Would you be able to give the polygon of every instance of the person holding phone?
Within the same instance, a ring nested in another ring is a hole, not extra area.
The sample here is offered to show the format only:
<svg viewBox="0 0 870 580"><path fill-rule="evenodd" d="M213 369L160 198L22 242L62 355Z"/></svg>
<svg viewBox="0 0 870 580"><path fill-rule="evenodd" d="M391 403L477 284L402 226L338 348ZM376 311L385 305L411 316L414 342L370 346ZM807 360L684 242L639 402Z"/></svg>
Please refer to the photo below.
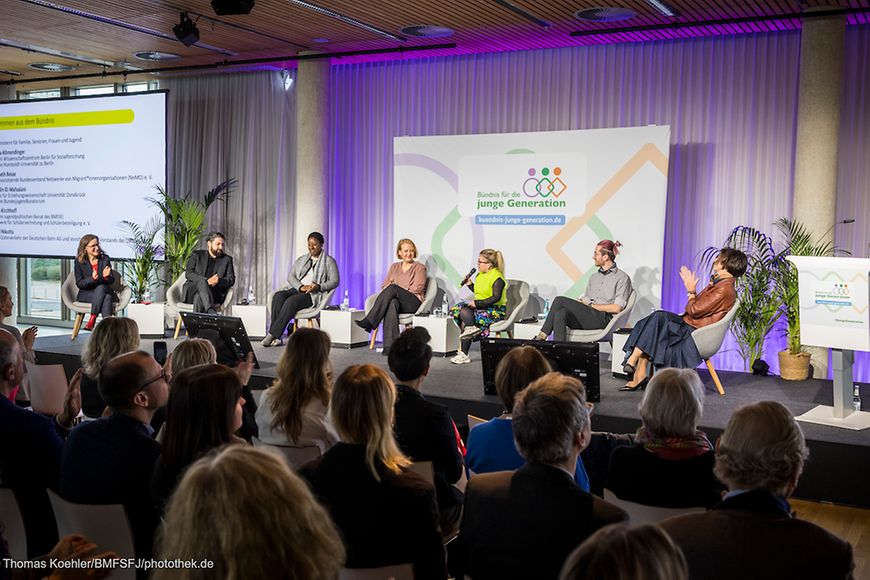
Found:
<svg viewBox="0 0 870 580"><path fill-rule="evenodd" d="M79 241L75 262L75 279L78 289L77 302L91 302L91 314L83 330L92 331L99 314L105 319L113 316L113 303L118 299L112 287L115 281L109 256L101 250L99 238L93 234L85 234Z"/></svg>

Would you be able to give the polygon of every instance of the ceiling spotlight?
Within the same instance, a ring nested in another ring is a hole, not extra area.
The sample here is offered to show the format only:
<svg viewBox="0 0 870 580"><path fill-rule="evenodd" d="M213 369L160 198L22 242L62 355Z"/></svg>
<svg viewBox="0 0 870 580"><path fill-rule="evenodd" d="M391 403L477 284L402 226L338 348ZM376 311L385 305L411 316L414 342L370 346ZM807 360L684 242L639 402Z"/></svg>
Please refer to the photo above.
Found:
<svg viewBox="0 0 870 580"><path fill-rule="evenodd" d="M662 0L645 0L647 4L652 7L661 14L668 17L675 18L679 17L679 12L670 6Z"/></svg>
<svg viewBox="0 0 870 580"><path fill-rule="evenodd" d="M172 28L177 39L186 46L194 46L199 40L199 31L194 23L190 18L187 12L181 12L180 17L180 22Z"/></svg>
<svg viewBox="0 0 870 580"><path fill-rule="evenodd" d="M49 72L66 72L74 70L75 67L70 65L51 62L34 62L27 65L30 68L37 70Z"/></svg>

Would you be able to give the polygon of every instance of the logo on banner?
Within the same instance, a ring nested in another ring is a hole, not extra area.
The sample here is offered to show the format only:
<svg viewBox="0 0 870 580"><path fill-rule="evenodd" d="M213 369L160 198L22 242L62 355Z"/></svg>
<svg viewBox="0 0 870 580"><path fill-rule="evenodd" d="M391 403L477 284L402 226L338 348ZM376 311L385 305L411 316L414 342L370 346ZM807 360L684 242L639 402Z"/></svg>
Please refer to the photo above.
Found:
<svg viewBox="0 0 870 580"><path fill-rule="evenodd" d="M814 284L814 295L813 297L815 304L822 304L830 306L852 306L853 302L849 285L845 283L818 282Z"/></svg>
<svg viewBox="0 0 870 580"><path fill-rule="evenodd" d="M538 177L538 171L533 167L528 169L528 177L523 184L523 192L526 196L531 198L538 197L545 198L551 195L556 198L567 190L567 186L560 176L562 172L561 168L557 166L553 168L552 172L547 166L540 170L540 177Z"/></svg>

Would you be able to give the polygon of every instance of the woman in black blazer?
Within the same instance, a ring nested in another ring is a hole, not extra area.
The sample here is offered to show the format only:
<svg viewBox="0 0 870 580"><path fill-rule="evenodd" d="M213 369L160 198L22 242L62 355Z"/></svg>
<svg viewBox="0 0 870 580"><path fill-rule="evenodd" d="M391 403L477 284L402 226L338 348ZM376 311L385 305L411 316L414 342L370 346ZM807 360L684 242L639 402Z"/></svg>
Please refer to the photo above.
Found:
<svg viewBox="0 0 870 580"><path fill-rule="evenodd" d="M93 330L98 314L102 314L104 319L113 315L113 303L117 298L112 288L115 281L112 270L109 256L102 252L98 236L91 234L86 234L80 240L77 251L74 270L76 285L79 289L77 297L77 302L90 302L92 306L89 320L83 329L89 331Z"/></svg>

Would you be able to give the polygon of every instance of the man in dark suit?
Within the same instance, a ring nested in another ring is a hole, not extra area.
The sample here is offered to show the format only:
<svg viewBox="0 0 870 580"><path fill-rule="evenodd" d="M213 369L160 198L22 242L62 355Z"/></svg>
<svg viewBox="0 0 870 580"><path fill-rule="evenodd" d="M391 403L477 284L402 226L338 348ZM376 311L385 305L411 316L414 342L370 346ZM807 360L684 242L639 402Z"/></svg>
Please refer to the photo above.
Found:
<svg viewBox="0 0 870 580"><path fill-rule="evenodd" d="M851 579L854 565L851 544L814 524L794 518L787 500L796 487L808 452L802 431L787 408L776 402L767 401L740 407L732 416L718 444L715 473L730 490L723 501L708 512L671 518L659 524L683 551L689 566L689 578L709 580L740 578L744 580L778 578L801 579Z"/></svg>
<svg viewBox="0 0 870 580"><path fill-rule="evenodd" d="M159 516L152 504L149 485L154 465L160 453L160 444L154 440L150 423L155 411L167 403L169 387L164 370L148 353L138 351L119 356L109 361L100 372L98 386L100 394L112 412L109 416L80 425L71 432L63 451L60 479L60 494L69 501L86 504L123 504L129 517L137 558L151 557L153 540Z"/></svg>
<svg viewBox="0 0 870 580"><path fill-rule="evenodd" d="M404 453L415 462L432 461L434 472L434 482L440 511L442 532L446 537L455 533L461 513L462 495L452 484L457 482L462 474L463 458L454 422L446 407L426 400L421 392L422 383L428 374L432 355L432 350L428 343L431 337L425 327L409 328L394 342L389 354L388 362L390 369L397 378L394 430L397 442Z"/></svg>
<svg viewBox="0 0 870 580"><path fill-rule="evenodd" d="M5 330L0 329L0 442L0 485L13 489L21 511L27 540L28 556L32 558L49 552L58 539L52 510L45 489L57 487L63 440L79 411L81 403L79 387L81 374L77 373L70 384L63 413L56 417L50 417L18 407L9 397L13 389L20 384L25 374L25 366L20 344L14 336Z"/></svg>
<svg viewBox="0 0 870 580"><path fill-rule="evenodd" d="M512 421L516 446L528 463L515 472L500 472L478 475L469 480L465 498L465 510L461 524L459 554L462 571L476 580L521 578L556 579L564 561L574 548L600 527L612 523L625 521L629 518L624 511L580 489L573 477L579 453L588 445L591 436L590 407L586 401L585 389L578 379L553 372L535 381L516 396Z"/></svg>
<svg viewBox="0 0 870 580"><path fill-rule="evenodd" d="M183 287L183 298L185 302L194 304L194 312L216 313L216 309L224 301L229 290L235 283L235 277L232 257L224 253L225 241L224 235L219 232L210 232L207 236L207 250L197 250L192 253L186 265L186 281Z"/></svg>

